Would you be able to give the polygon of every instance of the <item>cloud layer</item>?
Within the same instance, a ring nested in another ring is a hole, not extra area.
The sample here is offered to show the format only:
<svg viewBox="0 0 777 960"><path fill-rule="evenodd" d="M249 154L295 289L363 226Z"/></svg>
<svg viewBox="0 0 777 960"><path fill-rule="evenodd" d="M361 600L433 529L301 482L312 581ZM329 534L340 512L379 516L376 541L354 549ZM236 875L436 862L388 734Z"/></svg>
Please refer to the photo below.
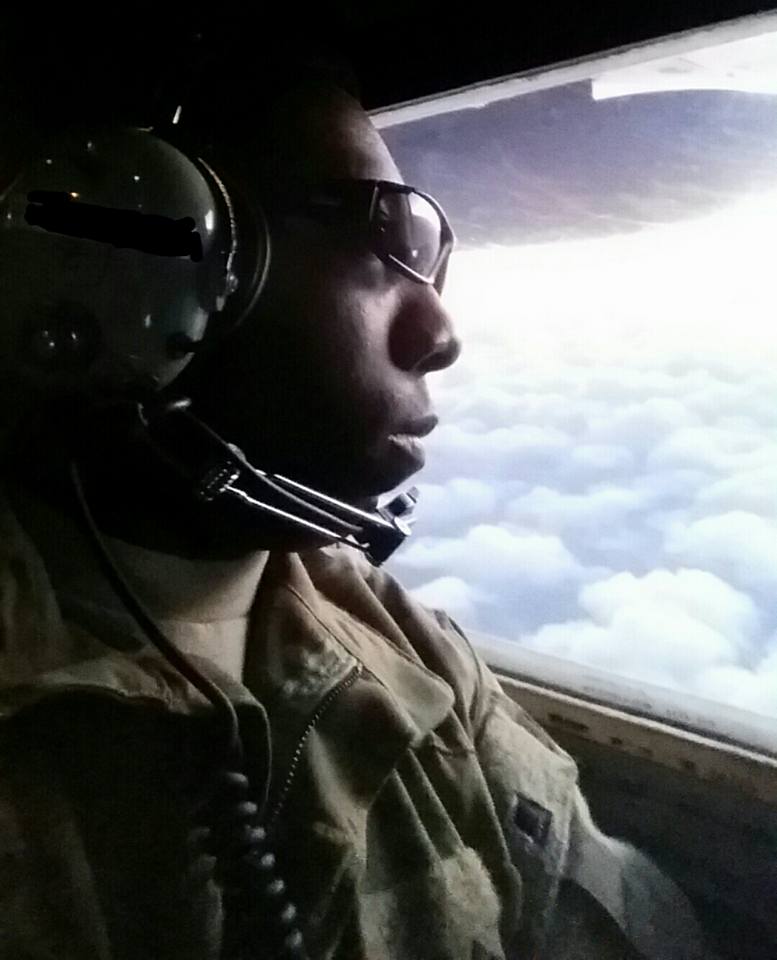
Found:
<svg viewBox="0 0 777 960"><path fill-rule="evenodd" d="M654 227L632 236L518 248L496 248L453 255L449 305L458 319L466 348L460 363L431 384L444 423L430 439L416 534L392 564L395 571L425 604L446 608L466 626L506 636L524 645L636 678L777 716L777 423L777 336L769 277L762 261L760 214L743 205L699 223ZM777 194L761 201L777 210Z"/></svg>

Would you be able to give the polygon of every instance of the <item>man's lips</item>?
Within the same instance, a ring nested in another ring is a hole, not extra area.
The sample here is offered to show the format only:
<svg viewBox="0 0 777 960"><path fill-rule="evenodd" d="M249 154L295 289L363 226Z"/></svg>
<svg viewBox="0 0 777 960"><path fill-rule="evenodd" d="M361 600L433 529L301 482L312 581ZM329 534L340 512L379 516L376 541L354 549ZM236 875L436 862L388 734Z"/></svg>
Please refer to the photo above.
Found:
<svg viewBox="0 0 777 960"><path fill-rule="evenodd" d="M416 438L422 438L430 434L435 429L440 419L434 414L430 414L404 423L389 435L393 437L400 436L406 436Z"/></svg>
<svg viewBox="0 0 777 960"><path fill-rule="evenodd" d="M389 434L388 440L394 450L402 454L407 460L410 467L414 472L422 468L425 462L425 453L423 444L421 439L431 433L438 422L438 416L432 414L410 421L406 421L399 430Z"/></svg>

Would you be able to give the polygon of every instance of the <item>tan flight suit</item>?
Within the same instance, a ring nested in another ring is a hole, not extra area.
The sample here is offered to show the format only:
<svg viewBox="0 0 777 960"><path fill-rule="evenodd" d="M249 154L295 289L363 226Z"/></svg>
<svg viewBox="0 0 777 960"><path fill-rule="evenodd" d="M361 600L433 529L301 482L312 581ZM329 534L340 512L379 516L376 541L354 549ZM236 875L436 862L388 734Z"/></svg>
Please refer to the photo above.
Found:
<svg viewBox="0 0 777 960"><path fill-rule="evenodd" d="M240 681L201 656L192 657L200 670L220 683L237 707L253 782L266 782L265 722L269 720L273 751L268 812L279 868L299 909L311 958L385 960L564 960L644 957L653 960L703 960L699 932L684 895L642 855L596 830L577 786L575 762L507 695L448 618L420 607L390 576L371 568L349 549L330 548L302 554L264 554L258 587L245 615L245 653ZM142 637L116 601L82 602L53 589L48 567L6 503L0 507L0 960L218 960L221 934L221 892L212 875L213 862L187 843L198 796L218 765L220 740L213 709ZM86 546L55 539L54 549L86 569L91 563Z"/></svg>

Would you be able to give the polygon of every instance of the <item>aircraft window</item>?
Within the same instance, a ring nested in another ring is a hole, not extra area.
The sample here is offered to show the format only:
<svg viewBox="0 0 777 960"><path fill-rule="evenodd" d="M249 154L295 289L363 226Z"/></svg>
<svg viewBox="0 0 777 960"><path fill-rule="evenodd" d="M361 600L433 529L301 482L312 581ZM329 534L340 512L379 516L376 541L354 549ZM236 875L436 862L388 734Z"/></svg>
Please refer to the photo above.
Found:
<svg viewBox="0 0 777 960"><path fill-rule="evenodd" d="M416 532L390 566L423 603L445 609L516 672L532 669L583 689L597 675L601 689L663 692L640 709L677 719L694 703L700 716L742 718L743 712L777 719L777 21L772 14L673 40L669 43L375 115L407 181L436 195L459 237L443 294L465 344L457 365L430 380L442 424L428 441ZM777 725L770 720L760 741L777 750Z"/></svg>

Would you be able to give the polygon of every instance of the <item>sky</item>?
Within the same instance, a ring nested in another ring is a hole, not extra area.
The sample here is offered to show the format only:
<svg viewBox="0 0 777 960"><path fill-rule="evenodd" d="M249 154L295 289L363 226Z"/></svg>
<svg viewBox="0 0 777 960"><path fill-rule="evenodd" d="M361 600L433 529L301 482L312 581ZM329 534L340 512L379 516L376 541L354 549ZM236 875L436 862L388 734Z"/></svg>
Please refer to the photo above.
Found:
<svg viewBox="0 0 777 960"><path fill-rule="evenodd" d="M428 464L418 479L421 496L414 535L389 566L422 603L447 610L462 626L508 638L518 644L661 686L777 717L777 344L774 252L777 247L777 171L772 184L759 176L719 192L719 158L711 160L713 187L704 178L708 137L675 195L706 196L708 203L653 205L658 189L616 179L615 218L623 216L625 190L632 223L596 228L611 200L603 190L585 209L590 230L564 230L570 177L555 188L547 180L530 202L547 206L546 224L556 216L555 237L541 231L515 243L501 220L497 243L475 238L453 253L445 296L465 345L458 365L430 379L441 425L427 442ZM407 168L413 141L406 129L395 140ZM556 129L550 139L556 152L561 135Z"/></svg>

